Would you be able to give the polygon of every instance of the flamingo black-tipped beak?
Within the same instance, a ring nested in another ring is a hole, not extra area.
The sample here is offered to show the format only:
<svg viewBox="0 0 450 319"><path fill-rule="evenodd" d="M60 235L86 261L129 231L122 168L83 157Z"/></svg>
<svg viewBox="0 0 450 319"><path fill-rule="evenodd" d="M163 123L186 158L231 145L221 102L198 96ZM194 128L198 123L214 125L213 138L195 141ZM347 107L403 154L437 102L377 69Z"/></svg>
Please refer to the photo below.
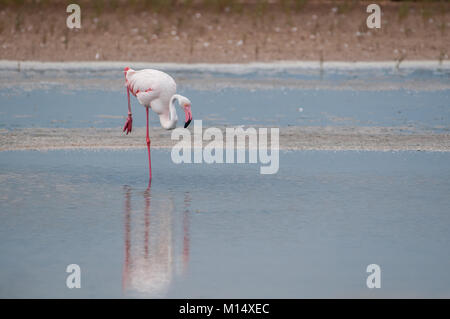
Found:
<svg viewBox="0 0 450 319"><path fill-rule="evenodd" d="M187 128L191 122L192 121L192 117L191 106L189 105L187 106L185 106L185 123L184 128Z"/></svg>

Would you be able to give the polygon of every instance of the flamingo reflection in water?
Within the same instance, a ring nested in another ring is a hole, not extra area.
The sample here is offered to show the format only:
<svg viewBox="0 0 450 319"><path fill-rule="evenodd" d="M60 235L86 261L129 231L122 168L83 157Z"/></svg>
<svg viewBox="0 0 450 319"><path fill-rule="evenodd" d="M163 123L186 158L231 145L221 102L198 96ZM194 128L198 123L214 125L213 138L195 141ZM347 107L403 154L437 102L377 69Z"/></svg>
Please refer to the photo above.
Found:
<svg viewBox="0 0 450 319"><path fill-rule="evenodd" d="M122 280L122 289L124 294L151 297L161 297L167 294L174 275L182 275L186 272L189 259L190 244L189 239L189 207L191 202L189 193L184 193L184 210L182 214L175 212L173 199L169 195L152 197L150 185L143 194L144 204L144 209L132 209L132 197L136 194L130 187L124 186L125 200L125 243L124 262Z"/></svg>

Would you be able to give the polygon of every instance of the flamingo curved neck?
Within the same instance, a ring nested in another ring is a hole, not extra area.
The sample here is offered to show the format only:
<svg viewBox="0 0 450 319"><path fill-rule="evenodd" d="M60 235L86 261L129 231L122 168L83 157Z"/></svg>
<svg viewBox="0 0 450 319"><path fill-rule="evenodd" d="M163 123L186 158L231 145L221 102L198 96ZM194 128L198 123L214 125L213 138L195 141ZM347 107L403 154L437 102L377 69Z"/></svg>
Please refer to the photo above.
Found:
<svg viewBox="0 0 450 319"><path fill-rule="evenodd" d="M161 126L166 129L172 129L176 127L177 121L178 119L175 107L175 101L176 99L179 103L180 101L181 95L175 94L171 97L171 98L169 102L169 112L168 116L161 116L160 118Z"/></svg>

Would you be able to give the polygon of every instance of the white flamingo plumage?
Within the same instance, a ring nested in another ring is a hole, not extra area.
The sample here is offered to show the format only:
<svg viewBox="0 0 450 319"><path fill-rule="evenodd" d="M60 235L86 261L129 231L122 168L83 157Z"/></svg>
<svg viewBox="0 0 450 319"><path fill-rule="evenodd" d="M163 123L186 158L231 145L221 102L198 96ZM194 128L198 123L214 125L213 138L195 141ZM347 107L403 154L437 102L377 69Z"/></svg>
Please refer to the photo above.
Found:
<svg viewBox="0 0 450 319"><path fill-rule="evenodd" d="M126 67L124 70L128 102L128 117L123 129L128 135L132 130L132 117L130 99L130 92L138 99L139 103L146 108L147 122L147 133L146 138L148 151L149 167L149 182L152 178L150 149L149 126L149 107L159 116L160 122L162 127L169 130L175 128L178 119L175 107L175 99L185 112L185 128L189 125L192 119L191 104L190 100L182 95L176 94L176 84L173 78L169 75L161 71L150 69L146 69L138 71Z"/></svg>

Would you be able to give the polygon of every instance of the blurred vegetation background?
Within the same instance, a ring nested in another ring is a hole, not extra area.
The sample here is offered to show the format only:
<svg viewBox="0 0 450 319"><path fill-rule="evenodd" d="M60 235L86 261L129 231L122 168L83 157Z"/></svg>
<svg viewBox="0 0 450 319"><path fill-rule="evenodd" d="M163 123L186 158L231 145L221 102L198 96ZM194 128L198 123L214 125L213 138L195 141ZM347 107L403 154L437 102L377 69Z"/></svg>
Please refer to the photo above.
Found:
<svg viewBox="0 0 450 319"><path fill-rule="evenodd" d="M239 0L0 0L0 59L47 60L145 60L149 61L214 62L292 60L373 60L436 59L442 61L448 59L450 42L450 0ZM67 18L66 7L72 3L78 3L82 9L82 30L65 28ZM376 3L382 7L382 29L368 29L366 22L366 5Z"/></svg>

